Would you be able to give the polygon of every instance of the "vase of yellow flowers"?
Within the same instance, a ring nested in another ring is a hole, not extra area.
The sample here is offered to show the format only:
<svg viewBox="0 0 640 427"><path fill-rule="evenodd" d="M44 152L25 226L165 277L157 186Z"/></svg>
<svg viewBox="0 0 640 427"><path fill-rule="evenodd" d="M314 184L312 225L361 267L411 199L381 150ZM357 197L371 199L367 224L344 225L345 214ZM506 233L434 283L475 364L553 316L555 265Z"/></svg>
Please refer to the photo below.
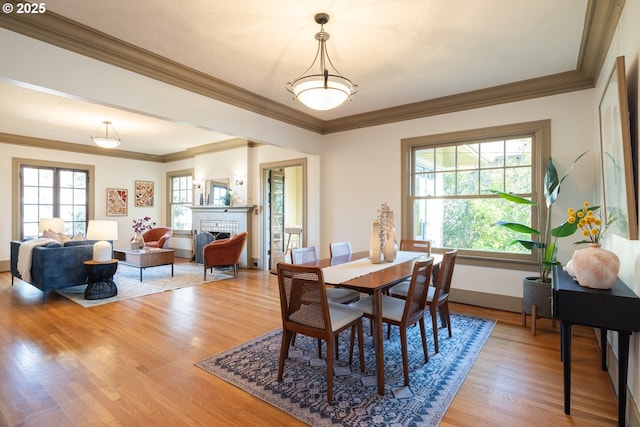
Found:
<svg viewBox="0 0 640 427"><path fill-rule="evenodd" d="M589 245L587 248L576 250L571 259L569 268L574 274L576 279L581 286L599 289L610 289L615 281L619 272L620 262L616 254L601 247L601 240L606 226L600 217L600 206L590 207L589 203L585 202L582 208L576 210L572 208L568 210L568 223L576 226L581 232L585 239L576 243Z"/></svg>

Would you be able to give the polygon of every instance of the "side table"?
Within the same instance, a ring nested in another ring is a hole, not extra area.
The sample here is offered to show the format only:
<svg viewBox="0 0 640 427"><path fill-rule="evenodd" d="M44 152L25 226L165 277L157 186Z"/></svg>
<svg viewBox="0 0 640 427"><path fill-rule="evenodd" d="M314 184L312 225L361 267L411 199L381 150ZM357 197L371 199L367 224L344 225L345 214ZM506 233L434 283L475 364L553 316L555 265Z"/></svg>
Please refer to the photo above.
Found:
<svg viewBox="0 0 640 427"><path fill-rule="evenodd" d="M105 262L98 262L90 260L84 262L85 268L88 276L87 285L84 293L85 299L92 300L108 298L117 295L117 288L115 283L113 280L113 276L117 270L118 264L118 259L113 259Z"/></svg>

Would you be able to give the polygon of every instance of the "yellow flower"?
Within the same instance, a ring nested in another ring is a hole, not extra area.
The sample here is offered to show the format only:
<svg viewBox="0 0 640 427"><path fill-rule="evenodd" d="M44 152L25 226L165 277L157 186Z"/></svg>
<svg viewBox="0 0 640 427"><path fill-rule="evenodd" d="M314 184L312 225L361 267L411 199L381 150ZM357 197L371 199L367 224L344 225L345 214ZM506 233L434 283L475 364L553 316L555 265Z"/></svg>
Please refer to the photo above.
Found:
<svg viewBox="0 0 640 427"><path fill-rule="evenodd" d="M599 216L600 212L600 207L591 208L589 202L584 202L582 208L576 210L572 208L567 209L567 222L570 224L576 224L576 228L580 229L583 236L589 240L586 241L597 244L602 237L602 230L603 222Z"/></svg>

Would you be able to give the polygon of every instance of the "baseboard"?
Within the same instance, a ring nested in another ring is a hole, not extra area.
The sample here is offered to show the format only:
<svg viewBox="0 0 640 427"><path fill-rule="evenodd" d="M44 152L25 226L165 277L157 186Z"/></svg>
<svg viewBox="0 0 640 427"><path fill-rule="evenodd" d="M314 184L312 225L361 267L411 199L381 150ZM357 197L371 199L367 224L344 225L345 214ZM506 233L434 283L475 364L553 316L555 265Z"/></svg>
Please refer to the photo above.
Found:
<svg viewBox="0 0 640 427"><path fill-rule="evenodd" d="M0 260L0 272L9 272L10 270L10 260Z"/></svg>
<svg viewBox="0 0 640 427"><path fill-rule="evenodd" d="M519 313L522 312L522 297L515 297L465 290L451 288L450 293L450 301L460 303L494 309Z"/></svg>

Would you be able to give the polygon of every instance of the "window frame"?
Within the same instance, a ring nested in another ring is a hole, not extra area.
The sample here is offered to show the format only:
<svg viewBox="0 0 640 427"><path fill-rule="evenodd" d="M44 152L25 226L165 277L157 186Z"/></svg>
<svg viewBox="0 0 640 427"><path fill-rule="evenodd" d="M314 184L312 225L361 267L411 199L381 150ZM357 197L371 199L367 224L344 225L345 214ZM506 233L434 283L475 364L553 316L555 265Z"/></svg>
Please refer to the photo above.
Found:
<svg viewBox="0 0 640 427"><path fill-rule="evenodd" d="M194 169L186 169L166 172L166 192L167 190L166 198L167 202L166 207L166 214L167 222L171 227L173 224L172 211L173 201L172 203L173 185L172 180L177 177L190 176L192 181L191 196L191 206L195 205L195 189L193 188L194 176ZM190 230L177 229L173 229L173 235L190 236L193 232L193 223Z"/></svg>
<svg viewBox="0 0 640 427"><path fill-rule="evenodd" d="M22 227L23 210L22 199L22 190L23 180L21 172L23 167L48 168L67 170L74 170L85 171L87 175L87 225L89 220L94 219L95 211L95 190L94 186L95 178L95 167L92 165L59 162L22 158L12 158L12 175L14 178L12 186L12 240L19 240L23 238Z"/></svg>
<svg viewBox="0 0 640 427"><path fill-rule="evenodd" d="M532 198L540 204L539 217L537 209L532 209L532 226L539 229L540 223L546 216L546 205L544 199L544 184L543 179L550 153L550 120L542 120L475 129L407 138L401 139L401 192L402 196L401 229L401 236L408 239L413 234L414 214L413 175L413 153L415 149L420 147L429 148L475 143L487 140L507 139L527 134L533 135L532 154ZM504 268L504 267L527 270L538 263L534 254L515 254L478 251L459 249L459 258L464 264ZM434 252L444 252L447 248L432 247Z"/></svg>

